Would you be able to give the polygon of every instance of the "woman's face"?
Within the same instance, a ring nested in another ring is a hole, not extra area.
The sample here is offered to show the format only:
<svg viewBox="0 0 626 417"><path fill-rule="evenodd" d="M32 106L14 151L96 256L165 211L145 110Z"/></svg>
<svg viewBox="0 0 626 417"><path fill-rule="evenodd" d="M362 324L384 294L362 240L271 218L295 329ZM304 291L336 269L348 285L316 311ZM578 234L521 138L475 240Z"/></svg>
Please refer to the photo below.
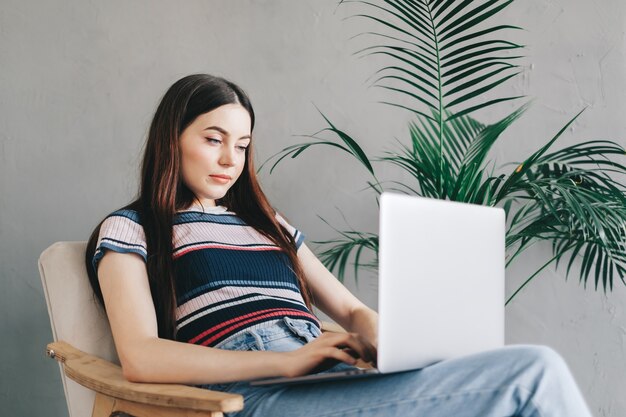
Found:
<svg viewBox="0 0 626 417"><path fill-rule="evenodd" d="M180 139L180 144L182 163L182 178L187 187L191 190L201 203L206 206L216 206L215 200L223 197L232 185L236 182L243 170L246 158L246 150L251 140L251 117L245 108L238 104L227 104L197 117L182 133Z"/></svg>

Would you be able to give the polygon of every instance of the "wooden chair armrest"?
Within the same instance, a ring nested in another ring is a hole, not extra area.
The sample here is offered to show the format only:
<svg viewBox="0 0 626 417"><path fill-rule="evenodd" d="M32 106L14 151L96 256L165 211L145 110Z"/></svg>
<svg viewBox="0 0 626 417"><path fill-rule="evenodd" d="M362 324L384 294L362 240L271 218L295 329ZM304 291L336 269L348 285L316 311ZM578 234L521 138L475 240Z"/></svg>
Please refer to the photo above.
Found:
<svg viewBox="0 0 626 417"><path fill-rule="evenodd" d="M321 323L321 328L322 332L324 332L345 333L347 331L344 329L339 325L333 322L323 321Z"/></svg>
<svg viewBox="0 0 626 417"><path fill-rule="evenodd" d="M184 385L172 384L137 383L127 381L123 376L121 367L112 363L78 350L66 342L59 341L47 344L47 354L63 364L65 374L71 379L88 388L97 392L116 398L140 403L201 411L210 411L231 412L243 409L243 399L242 395L218 392Z"/></svg>

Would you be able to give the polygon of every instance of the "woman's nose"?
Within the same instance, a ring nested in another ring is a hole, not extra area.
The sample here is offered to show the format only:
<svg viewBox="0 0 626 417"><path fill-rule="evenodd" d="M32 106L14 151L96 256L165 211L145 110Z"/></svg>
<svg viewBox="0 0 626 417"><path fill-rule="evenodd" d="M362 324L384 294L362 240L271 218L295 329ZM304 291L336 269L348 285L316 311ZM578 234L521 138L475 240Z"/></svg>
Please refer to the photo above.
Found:
<svg viewBox="0 0 626 417"><path fill-rule="evenodd" d="M234 156L234 152L233 150L228 148L224 148L221 154L219 162L221 165L228 166L233 166L235 161Z"/></svg>

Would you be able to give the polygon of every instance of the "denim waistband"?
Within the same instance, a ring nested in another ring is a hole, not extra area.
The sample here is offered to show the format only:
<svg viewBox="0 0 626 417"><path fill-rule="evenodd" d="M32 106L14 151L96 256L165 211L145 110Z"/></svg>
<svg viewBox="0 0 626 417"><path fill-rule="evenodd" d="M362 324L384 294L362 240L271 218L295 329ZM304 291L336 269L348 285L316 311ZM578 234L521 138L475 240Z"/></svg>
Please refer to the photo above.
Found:
<svg viewBox="0 0 626 417"><path fill-rule="evenodd" d="M318 327L309 321L302 319L296 319L288 317L283 318L264 323L260 326L247 329L235 335L215 346L217 348L229 350L273 350L274 341L285 339L292 339L299 342L299 346L309 342L320 335L320 331Z"/></svg>

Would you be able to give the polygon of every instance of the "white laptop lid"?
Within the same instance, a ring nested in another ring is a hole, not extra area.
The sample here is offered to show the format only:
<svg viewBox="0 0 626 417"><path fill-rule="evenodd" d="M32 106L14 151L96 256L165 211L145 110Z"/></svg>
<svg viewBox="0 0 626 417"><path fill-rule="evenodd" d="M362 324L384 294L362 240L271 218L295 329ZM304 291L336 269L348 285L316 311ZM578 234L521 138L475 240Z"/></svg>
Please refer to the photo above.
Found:
<svg viewBox="0 0 626 417"><path fill-rule="evenodd" d="M383 193L380 202L379 265L379 314L378 369L384 373L420 368L438 361L504 346L504 279L505 257L505 216L504 209L388 193Z"/></svg>

